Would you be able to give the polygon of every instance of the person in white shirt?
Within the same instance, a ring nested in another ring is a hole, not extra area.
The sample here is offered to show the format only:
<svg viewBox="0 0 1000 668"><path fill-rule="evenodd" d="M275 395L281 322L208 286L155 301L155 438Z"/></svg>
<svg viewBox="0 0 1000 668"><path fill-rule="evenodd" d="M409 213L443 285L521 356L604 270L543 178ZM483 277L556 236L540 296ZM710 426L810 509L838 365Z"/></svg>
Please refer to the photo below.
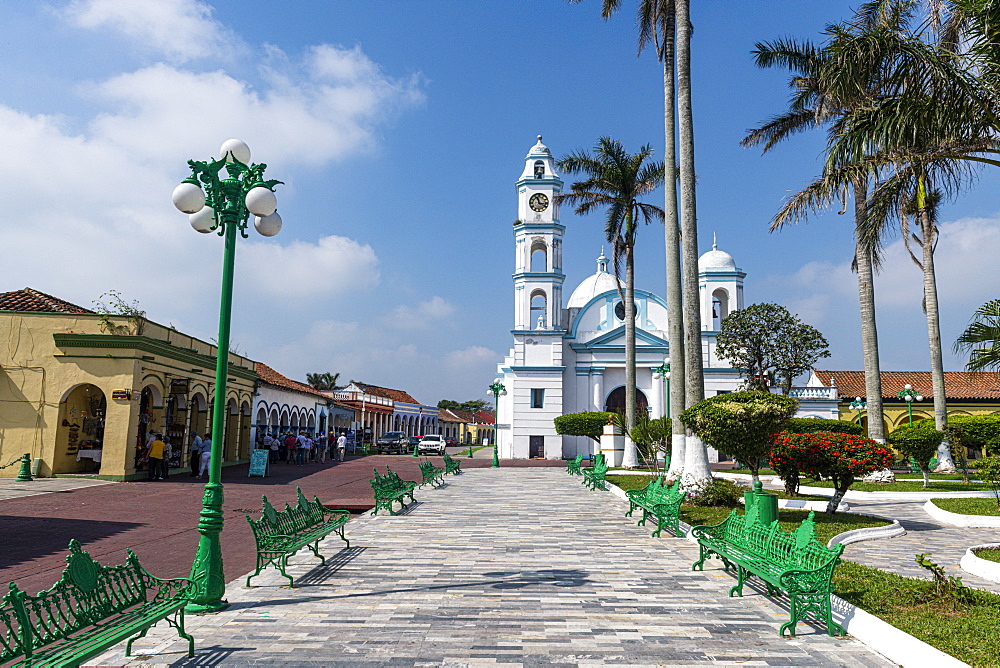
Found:
<svg viewBox="0 0 1000 668"><path fill-rule="evenodd" d="M307 439L304 434L300 433L296 438L296 465L305 465L305 457L308 450L308 444Z"/></svg>
<svg viewBox="0 0 1000 668"><path fill-rule="evenodd" d="M196 432L192 439L189 454L191 473L189 474L193 477L197 475L200 465L201 460L202 438Z"/></svg>
<svg viewBox="0 0 1000 668"><path fill-rule="evenodd" d="M208 472L210 467L212 443L210 433L206 433L201 445L201 456L199 478L203 478Z"/></svg>
<svg viewBox="0 0 1000 668"><path fill-rule="evenodd" d="M345 434L341 433L337 439L336 443L337 451L337 456L339 461L343 462L345 457L347 439Z"/></svg>

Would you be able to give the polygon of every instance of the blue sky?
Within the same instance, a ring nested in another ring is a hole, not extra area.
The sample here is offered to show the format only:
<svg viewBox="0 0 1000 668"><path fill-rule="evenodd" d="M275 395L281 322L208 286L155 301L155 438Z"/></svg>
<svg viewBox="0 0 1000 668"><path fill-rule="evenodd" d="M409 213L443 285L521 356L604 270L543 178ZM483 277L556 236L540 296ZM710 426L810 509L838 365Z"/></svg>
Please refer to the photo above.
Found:
<svg viewBox="0 0 1000 668"><path fill-rule="evenodd" d="M650 53L637 58L632 5L608 23L599 18L599 1L380 0L278 3L180 0L86 0L45 3L17 0L0 7L0 146L4 146L0 263L0 291L31 286L86 306L109 288L139 301L152 318L206 339L215 336L221 244L216 237L197 235L169 203L170 190L185 175L187 158L207 159L229 136L244 138L270 175L287 183L277 190L284 231L270 241L252 237L239 247L233 340L243 352L296 379L316 370L408 390L422 402L480 397L511 342L513 251L511 223L516 216L514 182L538 133L557 156L611 134L633 150L643 143L662 146L662 71ZM783 199L819 173L820 133L798 136L766 156L738 147L740 137L786 104L786 73L756 70L749 54L755 42L785 36L818 39L824 24L849 16L851 2L770 0L694 2L694 68L700 248L708 251L713 232L746 272L747 302L781 302L826 334L832 346L828 368L860 368L856 283L850 271L850 217L828 213L803 226L770 235L767 224ZM946 348L978 305L995 296L1000 210L987 172L980 184L943 209L938 261ZM876 285L884 369L927 369L926 328L920 308L920 274L896 242L888 248L886 266ZM592 271L603 241L601 217L579 218L564 211L567 293ZM641 231L637 286L664 293L661 227ZM961 360L948 354L946 367L960 369Z"/></svg>

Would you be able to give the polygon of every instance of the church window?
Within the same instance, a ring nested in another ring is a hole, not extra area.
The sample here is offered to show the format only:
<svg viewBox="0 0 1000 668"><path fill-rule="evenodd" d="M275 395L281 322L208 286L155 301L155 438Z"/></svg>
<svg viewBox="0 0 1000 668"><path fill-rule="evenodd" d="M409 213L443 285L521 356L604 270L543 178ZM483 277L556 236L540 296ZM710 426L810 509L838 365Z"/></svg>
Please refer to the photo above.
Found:
<svg viewBox="0 0 1000 668"><path fill-rule="evenodd" d="M534 178L543 178L545 170L543 161L538 160L534 164Z"/></svg>
<svg viewBox="0 0 1000 668"><path fill-rule="evenodd" d="M531 254L530 271L535 272L548 272L547 259L547 245L542 241L534 241L531 247Z"/></svg>
<svg viewBox="0 0 1000 668"><path fill-rule="evenodd" d="M729 315L729 294L724 288L718 288L712 294L712 330L719 331L721 327L721 321Z"/></svg>
<svg viewBox="0 0 1000 668"><path fill-rule="evenodd" d="M545 329L547 321L547 301L544 291L538 290L532 294L530 304L530 329Z"/></svg>
<svg viewBox="0 0 1000 668"><path fill-rule="evenodd" d="M531 408L543 408L544 402L544 389L540 388L532 388L531 391Z"/></svg>
<svg viewBox="0 0 1000 668"><path fill-rule="evenodd" d="M624 321L626 315L624 302L620 301L615 305L615 314L618 319ZM635 319L638 314L638 305L633 301L633 318Z"/></svg>

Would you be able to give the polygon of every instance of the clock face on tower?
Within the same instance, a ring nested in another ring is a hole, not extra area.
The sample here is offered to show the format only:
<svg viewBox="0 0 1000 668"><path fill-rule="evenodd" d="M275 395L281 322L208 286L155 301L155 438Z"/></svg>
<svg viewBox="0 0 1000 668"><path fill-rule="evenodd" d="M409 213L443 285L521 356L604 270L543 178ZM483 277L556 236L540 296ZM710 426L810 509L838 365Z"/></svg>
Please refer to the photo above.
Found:
<svg viewBox="0 0 1000 668"><path fill-rule="evenodd" d="M549 200L545 194L537 193L530 197L529 201L529 205L532 210L536 212L543 212L548 208Z"/></svg>

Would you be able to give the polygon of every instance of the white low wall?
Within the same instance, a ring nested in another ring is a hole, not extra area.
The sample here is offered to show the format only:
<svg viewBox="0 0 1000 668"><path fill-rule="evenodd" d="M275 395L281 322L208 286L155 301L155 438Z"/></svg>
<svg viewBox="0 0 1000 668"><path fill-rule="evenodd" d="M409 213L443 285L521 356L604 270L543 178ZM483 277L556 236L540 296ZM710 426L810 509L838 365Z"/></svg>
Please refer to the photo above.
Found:
<svg viewBox="0 0 1000 668"><path fill-rule="evenodd" d="M951 512L939 507L929 499L923 506L924 511L933 518L941 522L955 526L970 528L1000 528L1000 516L973 515L956 513Z"/></svg>
<svg viewBox="0 0 1000 668"><path fill-rule="evenodd" d="M850 500L895 501L926 501L932 498L986 498L994 496L993 492L986 490L982 491L952 492L945 491L939 492L926 491L916 492L888 491L867 492L849 489L843 498ZM833 488L804 486L800 486L800 493L813 495L832 496L834 492ZM721 471L713 471L713 476L742 481L748 481L753 478L749 474L729 473ZM783 482L777 477L772 477L769 483L783 487Z"/></svg>
<svg viewBox="0 0 1000 668"><path fill-rule="evenodd" d="M969 548L961 560L960 565L962 569L969 573L988 580L996 582L1000 582L1000 562L983 559L975 555L974 550L978 548L1000 549L1000 543L991 543L974 546Z"/></svg>

